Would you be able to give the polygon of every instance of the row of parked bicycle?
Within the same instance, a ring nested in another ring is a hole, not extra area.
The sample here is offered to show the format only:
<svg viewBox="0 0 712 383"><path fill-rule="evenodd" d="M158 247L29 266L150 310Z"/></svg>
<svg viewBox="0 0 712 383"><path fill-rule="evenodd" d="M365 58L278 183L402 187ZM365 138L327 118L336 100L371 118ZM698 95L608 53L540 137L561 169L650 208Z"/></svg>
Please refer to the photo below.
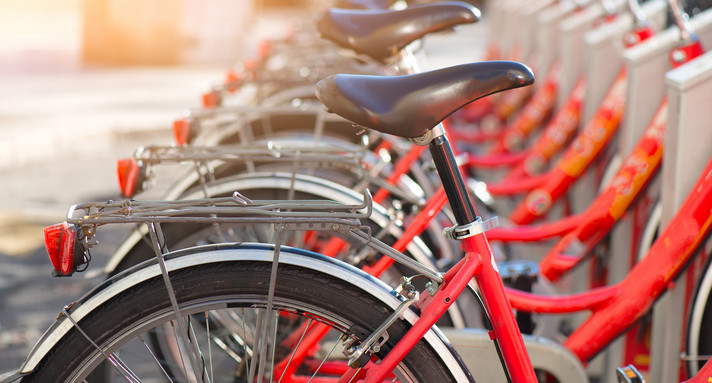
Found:
<svg viewBox="0 0 712 383"><path fill-rule="evenodd" d="M256 57L229 71L226 80L202 96L204 106L173 122L175 144L143 146L131 158L118 160L120 191L127 199L73 205L63 223L45 228L45 243L57 276L68 276L87 269L99 227L108 224L136 225L106 265L107 281L65 307L18 370L2 375L2 382L292 382L645 381L712 382L712 268L707 245L712 215L712 163L696 119L708 112L686 108L689 98L706 91L712 60L702 49L712 37L712 13L670 1L591 2L554 0L488 2L481 11L467 3L451 1L416 4L391 0L342 0L335 7L315 12L315 20L278 39L263 43ZM490 43L483 61L424 71L418 66L429 35L480 21L481 17L490 24ZM684 324L684 339L651 346L651 314L662 295L683 285L682 311L666 310ZM161 201L140 199L163 163L185 165ZM668 186L662 168L684 167L687 178L680 185ZM596 356L620 348L613 358L616 368L589 366ZM677 77L705 86L665 93ZM688 149L670 148L671 137L683 146L686 134L702 142ZM680 202L665 205L665 191L672 189Z"/></svg>

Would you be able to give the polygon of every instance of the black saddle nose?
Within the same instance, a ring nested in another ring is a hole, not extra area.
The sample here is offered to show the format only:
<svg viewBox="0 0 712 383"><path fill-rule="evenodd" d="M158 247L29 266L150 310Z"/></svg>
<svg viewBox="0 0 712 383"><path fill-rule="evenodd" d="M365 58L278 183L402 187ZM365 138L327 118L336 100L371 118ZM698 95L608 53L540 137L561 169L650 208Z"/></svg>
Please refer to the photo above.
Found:
<svg viewBox="0 0 712 383"><path fill-rule="evenodd" d="M317 84L316 95L328 110L362 126L385 133L403 137L412 138L421 136L459 108L479 98L505 90L526 86L534 83L534 75L528 67L521 63L508 61L488 61L461 65L413 75L397 76L347 75L342 74L332 75L322 80Z"/></svg>

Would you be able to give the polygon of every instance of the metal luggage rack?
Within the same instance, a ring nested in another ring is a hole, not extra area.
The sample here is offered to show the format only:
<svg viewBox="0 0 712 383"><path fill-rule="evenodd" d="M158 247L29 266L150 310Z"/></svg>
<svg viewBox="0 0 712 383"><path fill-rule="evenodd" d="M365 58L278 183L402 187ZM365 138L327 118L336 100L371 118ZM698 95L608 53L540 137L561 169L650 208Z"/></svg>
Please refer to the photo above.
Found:
<svg viewBox="0 0 712 383"><path fill-rule="evenodd" d="M251 200L236 192L230 197L211 198L175 201L143 201L131 200L81 203L71 206L67 213L66 222L80 228L88 248L96 244L88 241L96 234L97 227L108 224L146 224L153 228L154 234L160 232L160 225L164 223L192 223L215 224L225 223L246 225L263 224L274 224L274 231L331 231L357 242L389 257L435 282L442 282L441 275L393 248L371 235L371 227L361 224L361 220L372 216L372 194L366 189L363 193L363 203L350 205L332 201L314 200ZM282 244L277 240L276 245Z"/></svg>
<svg viewBox="0 0 712 383"><path fill-rule="evenodd" d="M337 116L325 112L323 107L313 107L309 106L300 108L289 105L285 106L246 105L224 105L219 107L208 109L204 108L196 109L189 109L186 113L185 117L192 119L194 123L204 119L214 119L222 116L241 117L264 116L268 116L272 114L283 114L287 115L300 114L322 114L326 117L331 117L332 120L345 121L342 117Z"/></svg>
<svg viewBox="0 0 712 383"><path fill-rule="evenodd" d="M133 157L136 161L137 166L142 167L146 182L152 178L152 166L156 165L174 163L194 163L193 169L196 173L199 180L204 184L214 179L213 173L218 165L210 162L218 161L224 163L244 163L248 171L255 171L255 164L290 164L288 170L294 173L298 172L300 167L307 167L311 169L337 169L352 173L361 181L378 187L387 189L394 195L405 201L417 204L423 203L418 198L396 186L390 185L384 178L373 172L373 169L380 169L381 165L363 166L367 162L366 157L369 153L364 146L357 149L350 149L335 147L319 146L285 147L272 141L268 141L257 144L247 145L193 146L178 147L174 146L148 146L138 148ZM144 186L139 186L138 191L142 191Z"/></svg>
<svg viewBox="0 0 712 383"><path fill-rule="evenodd" d="M314 104L300 104L298 105L223 105L218 107L212 108L191 109L186 111L184 117L188 119L190 123L199 126L211 124L245 122L277 116L314 116L316 120L325 122L332 121L348 121L339 116L326 112L322 106Z"/></svg>
<svg viewBox="0 0 712 383"><path fill-rule="evenodd" d="M282 106L251 105L221 106L213 108L188 110L181 120L188 124L198 140L195 144L201 144L205 142L209 145L223 144L232 139L238 138L239 142L246 143L255 141L252 124L258 124L265 134L272 135L280 131L280 123L275 124L273 120L281 118L290 118L289 124L304 124L313 135L315 142L319 142L331 125L338 124L349 127L352 123L334 114L326 112L322 106L303 101L300 97L304 95L304 91L300 89L295 95L289 92L284 96L284 100L290 100L290 105ZM353 143L362 143L369 135L357 136L354 129L353 134ZM309 90L309 94L313 94L313 84ZM300 100L298 105L294 105L295 100ZM283 100L276 103L288 102Z"/></svg>
<svg viewBox="0 0 712 383"><path fill-rule="evenodd" d="M349 150L342 148L312 146L294 147L284 147L272 141L254 145L189 146L184 147L152 145L138 148L133 157L147 165L154 165L166 163L221 161L226 162L274 162L307 163L322 166L337 166L348 167L360 165L366 150Z"/></svg>
<svg viewBox="0 0 712 383"><path fill-rule="evenodd" d="M116 223L240 223L248 224L263 223L285 224L296 223L305 223L312 226L307 230L334 230L341 231L340 227L349 230L361 226L360 219L371 217L372 209L372 200L370 192L365 191L363 195L363 203L354 205L342 204L334 201L312 200L251 200L236 192L230 197L224 197L171 201L145 201L131 200L81 203L71 206L67 213L66 221L77 226L88 227Z"/></svg>

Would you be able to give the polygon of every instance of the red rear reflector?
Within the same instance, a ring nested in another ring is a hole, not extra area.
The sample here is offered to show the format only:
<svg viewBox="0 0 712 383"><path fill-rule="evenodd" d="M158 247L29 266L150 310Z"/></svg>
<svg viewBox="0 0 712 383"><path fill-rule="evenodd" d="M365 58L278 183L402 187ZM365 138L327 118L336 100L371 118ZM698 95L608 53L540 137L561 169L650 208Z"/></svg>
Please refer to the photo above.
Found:
<svg viewBox="0 0 712 383"><path fill-rule="evenodd" d="M705 53L699 41L693 41L691 42L675 48L670 52L669 57L674 69L686 63Z"/></svg>
<svg viewBox="0 0 712 383"><path fill-rule="evenodd" d="M202 95L202 103L203 107L208 108L214 108L218 106L219 106L220 102L221 102L219 94L213 91L212 91Z"/></svg>
<svg viewBox="0 0 712 383"><path fill-rule="evenodd" d="M629 48L651 37L655 32L649 27L642 27L628 32L623 35L623 41L626 48Z"/></svg>
<svg viewBox="0 0 712 383"><path fill-rule="evenodd" d="M236 92L239 88L241 78L239 74L237 72L230 70L229 69L226 73L225 84L228 91L228 92L232 93Z"/></svg>
<svg viewBox="0 0 712 383"><path fill-rule="evenodd" d="M141 185L143 181L142 176L143 172L139 163L135 158L130 158L126 159L121 159L117 161L117 168L118 178L121 194L128 198L133 197L136 193L140 191Z"/></svg>
<svg viewBox="0 0 712 383"><path fill-rule="evenodd" d="M257 50L258 60L262 61L266 59L271 49L271 45L270 41L266 40L261 40L258 44Z"/></svg>
<svg viewBox="0 0 712 383"><path fill-rule="evenodd" d="M252 71L256 70L257 66L257 62L255 60L249 59L245 59L242 63L243 68L247 71Z"/></svg>
<svg viewBox="0 0 712 383"><path fill-rule="evenodd" d="M173 126L173 131L175 140L178 146L183 146L190 142L191 126L190 122L188 118L183 118L174 121Z"/></svg>
<svg viewBox="0 0 712 383"><path fill-rule="evenodd" d="M45 246L54 268L58 275L63 276L67 276L72 274L76 271L75 262L75 254L77 234L77 228L73 225L65 222L51 226L44 227Z"/></svg>

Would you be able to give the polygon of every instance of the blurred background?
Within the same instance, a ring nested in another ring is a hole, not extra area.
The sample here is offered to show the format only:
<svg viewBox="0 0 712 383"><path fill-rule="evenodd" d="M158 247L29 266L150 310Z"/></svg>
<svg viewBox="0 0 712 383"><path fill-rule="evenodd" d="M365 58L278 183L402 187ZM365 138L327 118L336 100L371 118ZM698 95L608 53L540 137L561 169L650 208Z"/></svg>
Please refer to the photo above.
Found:
<svg viewBox="0 0 712 383"><path fill-rule="evenodd" d="M200 106L200 95L214 83L222 82L224 70L252 54L260 39L281 36L292 22L310 21L312 2L225 0L201 1L197 0L0 0L0 372L19 367L29 349L64 306L101 281L101 277L86 279L87 273L70 278L53 278L43 244L43 227L62 221L69 205L82 201L117 199L116 159L130 156L139 145L172 143L171 124L186 109ZM124 237L126 229L108 228L99 240L104 243L95 250L90 270L100 271L111 251Z"/></svg>

